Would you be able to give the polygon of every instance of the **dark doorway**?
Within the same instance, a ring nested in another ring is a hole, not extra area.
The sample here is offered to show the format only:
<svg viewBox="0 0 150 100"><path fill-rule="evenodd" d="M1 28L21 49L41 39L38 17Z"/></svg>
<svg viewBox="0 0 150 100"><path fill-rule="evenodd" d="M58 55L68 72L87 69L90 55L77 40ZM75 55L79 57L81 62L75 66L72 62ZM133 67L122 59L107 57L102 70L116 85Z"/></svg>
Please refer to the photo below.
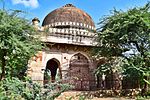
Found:
<svg viewBox="0 0 150 100"><path fill-rule="evenodd" d="M51 59L47 62L46 66L46 69L44 75L44 84L45 84L49 82L55 82L56 77L57 73L57 69L59 68L59 62L55 59Z"/></svg>

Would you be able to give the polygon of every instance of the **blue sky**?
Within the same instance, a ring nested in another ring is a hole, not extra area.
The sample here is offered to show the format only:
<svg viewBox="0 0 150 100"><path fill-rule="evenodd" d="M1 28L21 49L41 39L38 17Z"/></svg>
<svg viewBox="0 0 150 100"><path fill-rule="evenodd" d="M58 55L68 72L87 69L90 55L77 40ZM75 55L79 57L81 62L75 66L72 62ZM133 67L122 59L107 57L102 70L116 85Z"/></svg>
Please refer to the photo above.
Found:
<svg viewBox="0 0 150 100"><path fill-rule="evenodd" d="M102 18L105 15L110 15L110 11L114 8L118 9L126 10L130 8L132 8L136 6L142 6L148 2L150 0L4 0L5 2L5 8L8 9L13 9L22 10L28 12L27 16L26 14L27 19L31 20L32 18L37 17L40 19L41 23L46 15L53 10L57 8L61 7L66 4L68 3L72 3L72 4L86 12L92 17L96 25L101 17ZM1 9L2 7L2 2L0 5Z"/></svg>

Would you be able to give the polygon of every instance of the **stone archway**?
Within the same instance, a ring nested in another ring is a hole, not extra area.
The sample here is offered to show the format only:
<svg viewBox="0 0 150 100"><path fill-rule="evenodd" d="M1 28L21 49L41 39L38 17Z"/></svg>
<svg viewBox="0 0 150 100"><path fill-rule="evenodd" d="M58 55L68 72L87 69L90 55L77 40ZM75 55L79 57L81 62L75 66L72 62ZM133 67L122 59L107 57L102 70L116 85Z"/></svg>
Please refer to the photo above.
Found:
<svg viewBox="0 0 150 100"><path fill-rule="evenodd" d="M89 90L90 86L89 87L90 83L89 84L90 80L90 75L89 66L89 62L87 57L80 53L79 53L75 54L75 55L71 57L69 67L69 76L71 80L69 81L73 83L70 84L74 85L75 89L78 90Z"/></svg>
<svg viewBox="0 0 150 100"><path fill-rule="evenodd" d="M55 82L56 78L56 75L59 74L59 77L61 80L62 76L60 67L60 63L57 59L53 58L53 59L48 60L46 66L46 68L44 74L44 84L48 83L49 82Z"/></svg>

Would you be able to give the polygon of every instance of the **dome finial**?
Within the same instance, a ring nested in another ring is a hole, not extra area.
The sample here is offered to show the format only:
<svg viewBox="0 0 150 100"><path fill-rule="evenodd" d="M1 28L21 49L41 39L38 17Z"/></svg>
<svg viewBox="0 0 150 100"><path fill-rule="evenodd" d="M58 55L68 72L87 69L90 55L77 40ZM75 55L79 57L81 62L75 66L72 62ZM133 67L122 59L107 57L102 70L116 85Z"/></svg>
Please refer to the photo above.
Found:
<svg viewBox="0 0 150 100"><path fill-rule="evenodd" d="M64 7L76 7L72 4L65 4L67 5L63 6Z"/></svg>

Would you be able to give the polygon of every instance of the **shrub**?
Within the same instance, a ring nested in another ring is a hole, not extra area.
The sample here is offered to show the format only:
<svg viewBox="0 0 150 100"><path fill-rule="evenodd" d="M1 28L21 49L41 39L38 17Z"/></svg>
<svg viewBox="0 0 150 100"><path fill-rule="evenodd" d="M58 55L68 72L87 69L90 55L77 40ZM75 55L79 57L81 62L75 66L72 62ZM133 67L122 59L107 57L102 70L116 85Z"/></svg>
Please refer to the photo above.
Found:
<svg viewBox="0 0 150 100"><path fill-rule="evenodd" d="M53 83L54 84L50 83L46 85L48 86L45 88L39 84L38 83L34 83L30 80L26 80L25 82L16 78L12 77L14 78L6 78L0 82L0 100L53 100L63 92L67 90L68 88L69 90L69 85L65 84Z"/></svg>

